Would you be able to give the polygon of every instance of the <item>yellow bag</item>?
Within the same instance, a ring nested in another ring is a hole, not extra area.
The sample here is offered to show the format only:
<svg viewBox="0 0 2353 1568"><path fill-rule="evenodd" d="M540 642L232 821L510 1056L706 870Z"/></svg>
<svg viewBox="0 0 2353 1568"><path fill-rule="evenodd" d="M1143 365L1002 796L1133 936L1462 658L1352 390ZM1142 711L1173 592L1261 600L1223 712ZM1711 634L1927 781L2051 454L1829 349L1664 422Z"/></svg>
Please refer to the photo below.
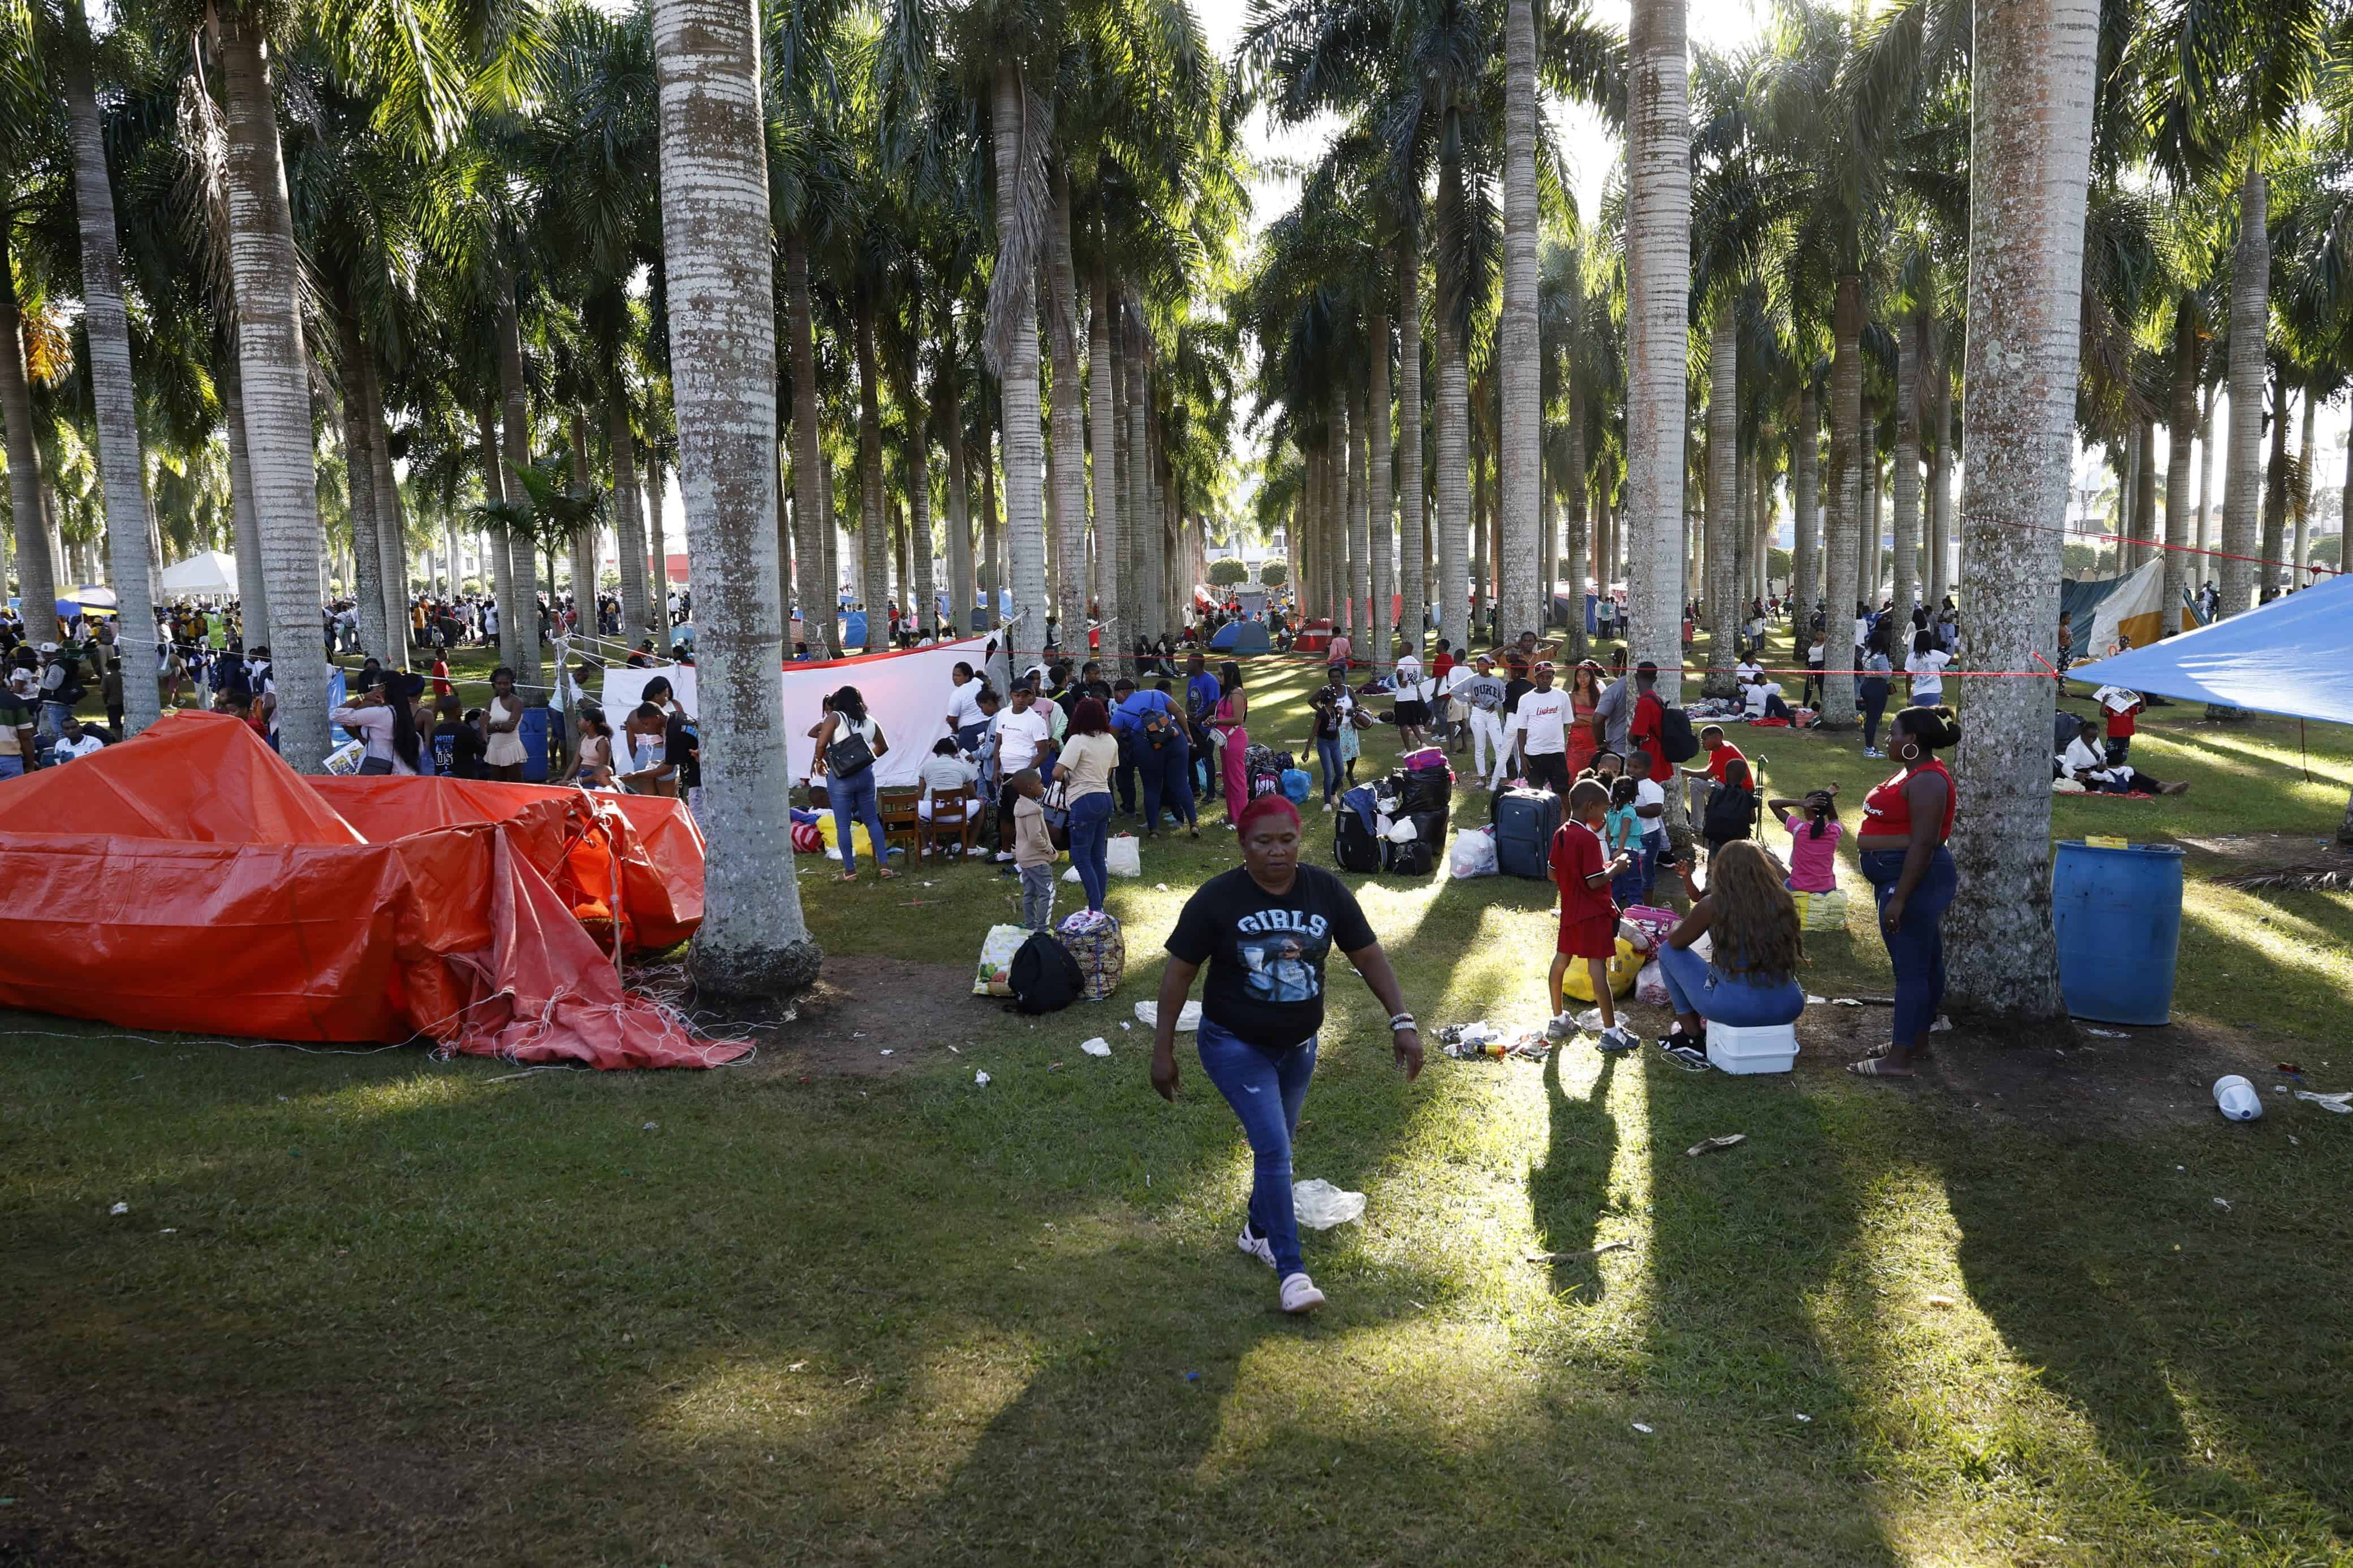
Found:
<svg viewBox="0 0 2353 1568"><path fill-rule="evenodd" d="M1631 944L1621 936L1617 941L1615 952L1608 967L1609 983L1613 996L1623 996L1631 990L1648 955L1636 952ZM1593 1002L1589 967L1587 960L1571 958L1563 975L1563 991L1567 996L1581 1002Z"/></svg>
<svg viewBox="0 0 2353 1568"><path fill-rule="evenodd" d="M829 810L820 815L818 826L828 854L838 860L839 853L836 818ZM874 852L870 833L864 822L852 820L852 841L855 851L862 858L871 858Z"/></svg>
<svg viewBox="0 0 2353 1568"><path fill-rule="evenodd" d="M1843 930L1847 910L1847 895L1843 889L1834 889L1825 892L1792 892L1793 897L1802 931Z"/></svg>

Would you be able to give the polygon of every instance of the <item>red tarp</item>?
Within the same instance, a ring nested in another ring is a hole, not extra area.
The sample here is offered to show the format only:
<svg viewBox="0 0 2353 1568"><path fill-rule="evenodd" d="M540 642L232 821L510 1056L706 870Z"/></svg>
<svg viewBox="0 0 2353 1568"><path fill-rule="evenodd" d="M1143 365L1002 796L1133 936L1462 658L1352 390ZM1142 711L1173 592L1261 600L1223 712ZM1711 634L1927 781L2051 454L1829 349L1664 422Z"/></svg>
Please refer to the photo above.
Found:
<svg viewBox="0 0 2353 1568"><path fill-rule="evenodd" d="M401 1042L421 1032L459 1051L531 1062L583 1061L601 1068L718 1065L747 1048L700 1039L645 998L629 995L582 919L600 919L608 940L617 844L623 931L640 941L689 932L701 915L701 840L672 801L628 801L538 786L417 779L303 780L237 719L189 713L165 719L136 740L0 787L0 1003L123 1026L313 1042Z"/></svg>

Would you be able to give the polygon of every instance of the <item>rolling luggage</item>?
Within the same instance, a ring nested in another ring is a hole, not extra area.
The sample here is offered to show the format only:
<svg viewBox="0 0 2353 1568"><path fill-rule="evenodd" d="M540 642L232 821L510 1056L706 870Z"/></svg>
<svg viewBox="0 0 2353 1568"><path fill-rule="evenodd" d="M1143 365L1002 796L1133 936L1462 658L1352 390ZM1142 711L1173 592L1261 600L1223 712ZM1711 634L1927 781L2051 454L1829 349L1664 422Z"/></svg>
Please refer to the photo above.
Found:
<svg viewBox="0 0 2353 1568"><path fill-rule="evenodd" d="M1561 818L1559 798L1548 791L1513 789L1497 797L1495 832L1499 869L1504 874L1542 880L1548 879L1550 842Z"/></svg>

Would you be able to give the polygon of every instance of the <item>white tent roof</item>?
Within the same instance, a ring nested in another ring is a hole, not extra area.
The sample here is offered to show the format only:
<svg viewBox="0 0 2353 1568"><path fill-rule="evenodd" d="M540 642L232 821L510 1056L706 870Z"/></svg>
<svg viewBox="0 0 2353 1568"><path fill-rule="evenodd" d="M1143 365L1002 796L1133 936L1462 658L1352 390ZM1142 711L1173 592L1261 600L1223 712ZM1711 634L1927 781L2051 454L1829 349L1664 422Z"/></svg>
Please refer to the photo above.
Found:
<svg viewBox="0 0 2353 1568"><path fill-rule="evenodd" d="M164 569L158 583L158 592L169 595L207 595L237 593L237 567L234 556L218 551L206 551Z"/></svg>

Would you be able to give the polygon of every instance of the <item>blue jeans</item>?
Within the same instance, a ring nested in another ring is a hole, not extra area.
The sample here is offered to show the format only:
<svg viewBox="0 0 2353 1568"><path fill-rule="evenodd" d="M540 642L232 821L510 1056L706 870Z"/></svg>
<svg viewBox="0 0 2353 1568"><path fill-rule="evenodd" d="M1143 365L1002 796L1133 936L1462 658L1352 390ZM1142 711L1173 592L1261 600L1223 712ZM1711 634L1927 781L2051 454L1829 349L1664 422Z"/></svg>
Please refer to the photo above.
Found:
<svg viewBox="0 0 2353 1568"><path fill-rule="evenodd" d="M1292 1143L1315 1063L1318 1042L1314 1037L1291 1050L1270 1051L1246 1042L1205 1016L1198 1033L1202 1068L1236 1113L1254 1155L1254 1182L1248 1213L1252 1226L1267 1238L1273 1253L1278 1279L1303 1270L1299 1234L1293 1208Z"/></svg>
<svg viewBox="0 0 2353 1568"><path fill-rule="evenodd" d="M1888 684L1883 678L1873 677L1862 679L1859 690L1859 700L1862 711L1866 750L1876 750L1878 731L1888 698Z"/></svg>
<svg viewBox="0 0 2353 1568"><path fill-rule="evenodd" d="M1805 1005L1803 988L1793 974L1777 984L1756 977L1725 975L1692 950L1662 946L1657 956L1674 1013L1695 1013L1706 1021L1741 1028L1792 1023Z"/></svg>
<svg viewBox="0 0 2353 1568"><path fill-rule="evenodd" d="M1859 855L1862 872L1873 886L1882 917L1881 930L1894 972L1894 1043L1907 1046L1928 1031L1938 1013L1946 981L1940 924L1957 890L1957 868L1948 849L1939 845L1906 903L1901 928L1891 931L1884 922L1884 910L1901 876L1906 850L1870 850Z"/></svg>
<svg viewBox="0 0 2353 1568"><path fill-rule="evenodd" d="M1158 832L1163 806L1179 815L1189 827L1198 825L1193 790L1189 747L1173 742L1155 753L1149 747L1140 746L1138 752L1143 788L1146 832Z"/></svg>
<svg viewBox="0 0 2353 1568"><path fill-rule="evenodd" d="M1323 778L1323 797L1327 802L1333 801L1344 786L1344 764L1340 753L1340 742L1337 736L1324 737L1318 735L1314 741Z"/></svg>
<svg viewBox="0 0 2353 1568"><path fill-rule="evenodd" d="M1113 798L1107 791L1087 794L1070 803L1070 856L1081 878L1090 910L1100 912L1103 910L1108 879L1106 861L1108 830Z"/></svg>
<svg viewBox="0 0 2353 1568"><path fill-rule="evenodd" d="M1640 868L1642 875L1642 888L1645 902L1653 898L1660 866L1670 847L1670 841L1663 829L1656 832L1646 832L1642 843L1642 857Z"/></svg>
<svg viewBox="0 0 2353 1568"><path fill-rule="evenodd" d="M1612 898L1620 910L1644 904L1647 897L1643 881L1646 858L1639 840L1625 851L1629 857L1629 867L1613 878L1611 884Z"/></svg>
<svg viewBox="0 0 2353 1568"><path fill-rule="evenodd" d="M23 757L16 754L0 756L0 780L22 776L25 771Z"/></svg>
<svg viewBox="0 0 2353 1568"><path fill-rule="evenodd" d="M859 868L854 846L853 820L865 823L879 866L887 868L884 834L879 812L875 771L871 765L847 779L828 775L828 787L845 874L854 875Z"/></svg>

